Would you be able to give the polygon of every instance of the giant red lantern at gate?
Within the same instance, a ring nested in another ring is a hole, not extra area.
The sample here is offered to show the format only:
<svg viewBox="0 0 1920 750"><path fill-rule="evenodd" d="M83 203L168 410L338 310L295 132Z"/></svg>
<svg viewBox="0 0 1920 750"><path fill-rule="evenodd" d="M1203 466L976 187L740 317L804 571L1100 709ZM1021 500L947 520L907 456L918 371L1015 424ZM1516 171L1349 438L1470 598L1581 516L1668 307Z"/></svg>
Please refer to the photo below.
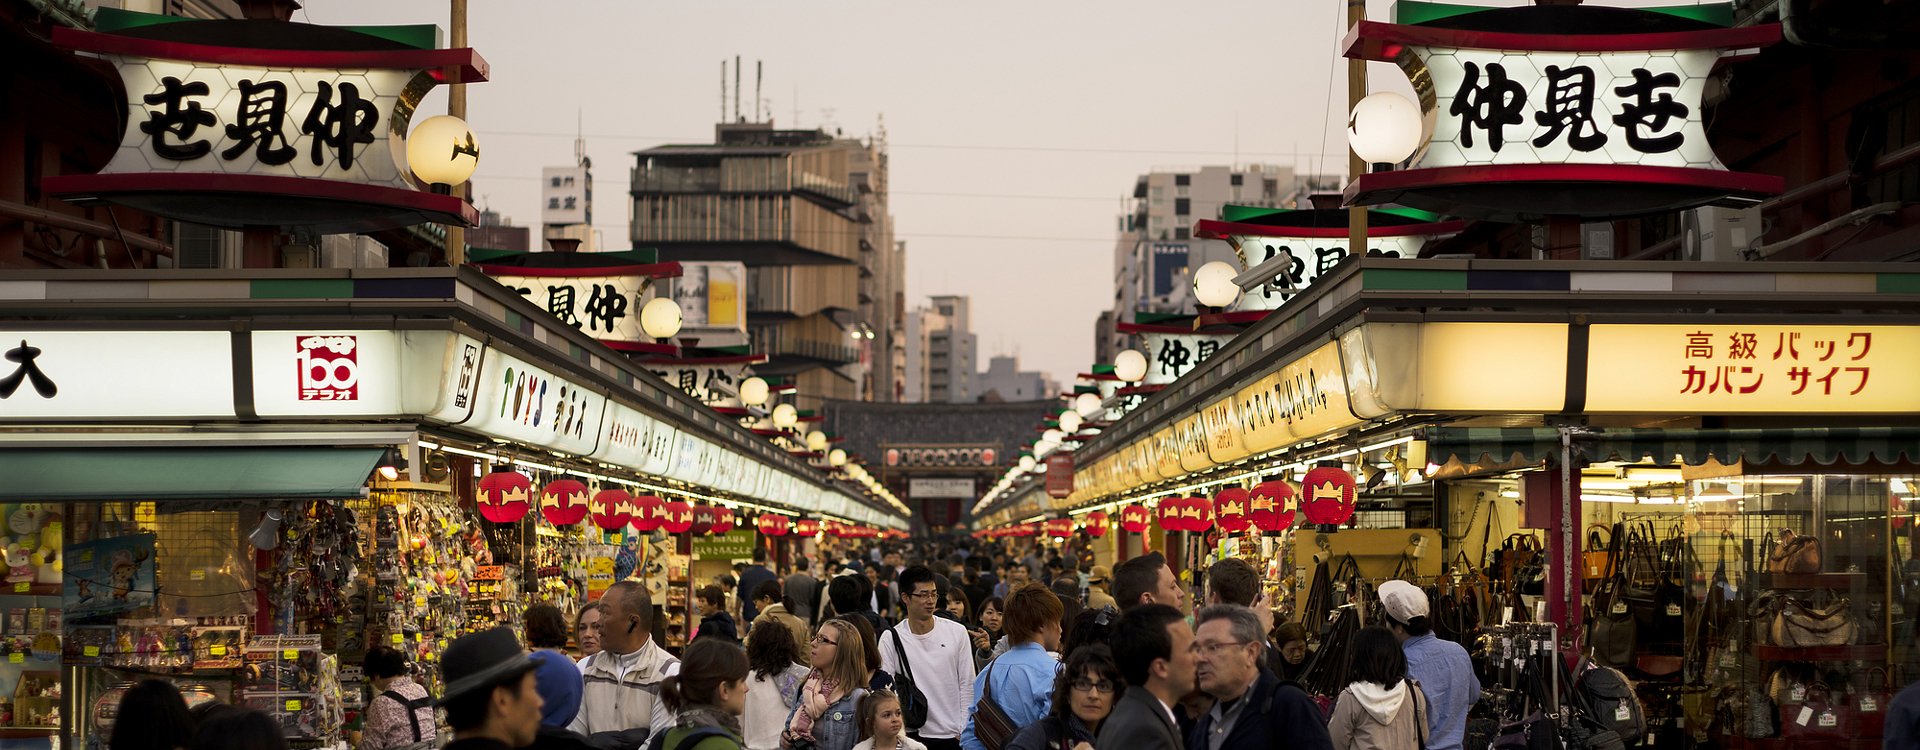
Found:
<svg viewBox="0 0 1920 750"><path fill-rule="evenodd" d="M641 495L632 499L632 524L637 531L648 532L661 529L664 521L665 503L661 498L651 495Z"/></svg>
<svg viewBox="0 0 1920 750"><path fill-rule="evenodd" d="M1238 487L1229 487L1216 494L1213 501L1216 522L1223 531L1232 532L1243 532L1251 525L1247 514L1250 503L1250 494L1246 489Z"/></svg>
<svg viewBox="0 0 1920 750"><path fill-rule="evenodd" d="M1073 532L1073 523L1071 518L1057 518L1047 520L1044 525L1048 535L1055 538L1065 538L1071 536Z"/></svg>
<svg viewBox="0 0 1920 750"><path fill-rule="evenodd" d="M588 489L584 483L573 479L559 479L546 485L541 494L541 513L548 521L556 526L568 526L577 524L587 516L589 510L587 501Z"/></svg>
<svg viewBox="0 0 1920 750"><path fill-rule="evenodd" d="M588 503L591 517L595 524L606 531L619 530L629 525L632 521L631 509L633 498L631 494L622 489L614 488L602 490L592 496Z"/></svg>
<svg viewBox="0 0 1920 750"><path fill-rule="evenodd" d="M1088 514L1084 525L1090 536L1098 538L1104 536L1108 529L1109 515L1102 511L1095 511Z"/></svg>
<svg viewBox="0 0 1920 750"><path fill-rule="evenodd" d="M484 518L495 523L513 523L525 516L531 507L533 488L530 478L516 471L503 470L490 473L480 481L477 503Z"/></svg>
<svg viewBox="0 0 1920 750"><path fill-rule="evenodd" d="M1130 504L1120 509L1120 525L1126 531L1136 533L1144 532L1150 526L1150 517L1147 508L1138 504Z"/></svg>
<svg viewBox="0 0 1920 750"><path fill-rule="evenodd" d="M692 506L684 501L676 500L662 504L662 521L661 528L670 533L683 533L689 531L694 523L694 515Z"/></svg>
<svg viewBox="0 0 1920 750"><path fill-rule="evenodd" d="M1294 489L1285 482L1276 480L1261 483L1254 488L1250 494L1249 520L1268 535L1277 535L1294 525L1296 514Z"/></svg>
<svg viewBox="0 0 1920 750"><path fill-rule="evenodd" d="M1338 465L1318 466L1307 472L1302 481L1300 505L1310 523L1340 525L1350 519L1354 512L1358 485L1350 473Z"/></svg>

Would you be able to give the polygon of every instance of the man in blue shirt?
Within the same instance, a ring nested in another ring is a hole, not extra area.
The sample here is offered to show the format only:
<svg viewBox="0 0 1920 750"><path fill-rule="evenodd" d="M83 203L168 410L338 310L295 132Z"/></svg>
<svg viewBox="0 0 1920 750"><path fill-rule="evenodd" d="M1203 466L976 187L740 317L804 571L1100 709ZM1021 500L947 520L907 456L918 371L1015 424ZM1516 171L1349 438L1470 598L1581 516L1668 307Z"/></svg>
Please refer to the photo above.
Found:
<svg viewBox="0 0 1920 750"><path fill-rule="evenodd" d="M990 696L1018 728L1038 721L1048 715L1055 680L1062 663L1047 652L1059 650L1064 608L1059 597L1039 583L1029 582L1012 591L1006 602L1003 628L1011 645L1009 650L993 660L976 678L972 694L976 703ZM986 745L975 735L974 707L970 707L966 727L960 738L962 750L986 750Z"/></svg>
<svg viewBox="0 0 1920 750"><path fill-rule="evenodd" d="M1387 618L1387 627L1400 641L1406 656L1408 677L1419 682L1427 698L1429 731L1428 750L1462 750L1468 713L1480 693L1480 685L1472 670L1471 660L1464 648L1456 643L1439 639L1431 632L1429 599L1420 588L1408 582L1395 580L1383 583L1378 590Z"/></svg>

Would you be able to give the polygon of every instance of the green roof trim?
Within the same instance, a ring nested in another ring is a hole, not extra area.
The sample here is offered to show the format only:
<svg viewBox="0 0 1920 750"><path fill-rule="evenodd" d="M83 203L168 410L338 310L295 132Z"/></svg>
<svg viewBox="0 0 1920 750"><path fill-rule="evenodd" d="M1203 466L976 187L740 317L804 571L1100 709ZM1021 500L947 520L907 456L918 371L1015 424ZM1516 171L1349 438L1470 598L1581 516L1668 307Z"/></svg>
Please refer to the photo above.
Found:
<svg viewBox="0 0 1920 750"><path fill-rule="evenodd" d="M1735 21L1732 3L1714 3L1700 5L1682 6L1646 7L1641 10L1694 20L1723 27L1732 27Z"/></svg>
<svg viewBox="0 0 1920 750"><path fill-rule="evenodd" d="M97 33L116 33L127 30L149 26L199 20L191 17L155 14L103 7L96 9L95 24Z"/></svg>
<svg viewBox="0 0 1920 750"><path fill-rule="evenodd" d="M1401 0L1392 7L1392 17L1395 23L1412 25L1416 25L1475 12L1494 9L1494 6L1476 6L1446 3L1420 2L1412 0Z"/></svg>
<svg viewBox="0 0 1920 750"><path fill-rule="evenodd" d="M1913 294L1920 294L1920 273L1882 273L1877 275L1876 289L1878 293Z"/></svg>
<svg viewBox="0 0 1920 750"><path fill-rule="evenodd" d="M1134 323L1139 325L1160 324L1165 324L1170 321L1177 321L1181 323L1191 323L1195 316L1187 314L1173 314L1142 312L1136 312Z"/></svg>
<svg viewBox="0 0 1920 750"><path fill-rule="evenodd" d="M1101 375L1104 374L1113 374L1115 371L1115 366L1110 364L1097 364L1092 367L1091 374Z"/></svg>
<svg viewBox="0 0 1920 750"><path fill-rule="evenodd" d="M1297 213L1314 213L1309 209L1281 209L1227 204L1222 211L1222 220L1231 223L1242 223L1269 216ZM1370 208L1370 213L1381 213L1402 217L1423 223L1433 223L1443 221L1447 218L1440 214L1413 208L1396 206L1388 208Z"/></svg>
<svg viewBox="0 0 1920 750"><path fill-rule="evenodd" d="M340 28L425 50L442 49L441 29L437 26L429 24L412 25L344 26Z"/></svg>
<svg viewBox="0 0 1920 750"><path fill-rule="evenodd" d="M425 50L440 49L442 40L440 28L433 24L416 25L340 26L330 27L362 34ZM197 18L146 13L105 7L97 9L95 20L96 30L101 33L118 33L139 28L164 24L201 21Z"/></svg>
<svg viewBox="0 0 1920 750"><path fill-rule="evenodd" d="M1240 223L1252 219L1277 214L1288 213L1289 209L1281 209L1262 207L1244 206L1228 204L1222 208L1222 220L1231 223Z"/></svg>
<svg viewBox="0 0 1920 750"><path fill-rule="evenodd" d="M1395 269L1364 269L1363 274L1363 289L1374 290L1466 290L1468 286L1468 271Z"/></svg>

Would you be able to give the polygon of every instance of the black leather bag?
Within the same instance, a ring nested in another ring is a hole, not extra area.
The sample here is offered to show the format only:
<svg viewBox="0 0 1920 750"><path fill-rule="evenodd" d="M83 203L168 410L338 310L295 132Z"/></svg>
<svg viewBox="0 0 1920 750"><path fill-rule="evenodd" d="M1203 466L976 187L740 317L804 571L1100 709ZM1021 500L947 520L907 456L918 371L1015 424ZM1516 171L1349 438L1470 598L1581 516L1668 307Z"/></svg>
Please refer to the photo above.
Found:
<svg viewBox="0 0 1920 750"><path fill-rule="evenodd" d="M892 635L897 657L902 668L901 673L894 675L894 689L900 699L905 726L911 730L918 730L926 724L928 712L928 702L924 694L917 686L912 676L910 664L897 631L888 628L885 632Z"/></svg>

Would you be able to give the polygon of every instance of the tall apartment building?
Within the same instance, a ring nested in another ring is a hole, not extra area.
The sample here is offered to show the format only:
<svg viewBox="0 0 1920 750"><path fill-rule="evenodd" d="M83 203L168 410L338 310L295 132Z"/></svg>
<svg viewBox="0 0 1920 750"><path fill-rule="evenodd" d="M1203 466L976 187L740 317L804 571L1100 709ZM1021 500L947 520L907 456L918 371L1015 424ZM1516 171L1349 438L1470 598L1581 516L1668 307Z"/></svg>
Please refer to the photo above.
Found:
<svg viewBox="0 0 1920 750"><path fill-rule="evenodd" d="M1045 371L1020 371L1018 358L1013 356L996 356L990 358L988 369L979 375L979 399L1002 402L1029 401L1051 398L1059 395L1060 387Z"/></svg>
<svg viewBox="0 0 1920 750"><path fill-rule="evenodd" d="M1132 311L1178 312L1192 309L1188 281L1191 270L1214 260L1238 262L1237 256L1226 241L1194 239L1190 235L1195 221L1220 218L1226 204L1282 208L1306 208L1310 193L1340 189L1344 181L1337 175L1297 175L1291 167L1253 164L1237 169L1233 167L1165 168L1138 177L1134 191L1135 207L1131 214L1119 217L1114 255L1114 316L1121 321L1132 320Z"/></svg>
<svg viewBox="0 0 1920 750"><path fill-rule="evenodd" d="M895 244L887 197L887 159L884 135L866 141L836 137L822 130L776 130L770 122L718 124L713 144L663 146L638 152L630 190L633 204L630 238L634 249L658 248L662 260L731 260L745 263L748 322L753 351L770 357L755 373L796 379L803 409L818 406L810 398L891 400L895 387L869 373L894 373L895 340L903 334L904 247Z"/></svg>
<svg viewBox="0 0 1920 750"><path fill-rule="evenodd" d="M904 391L905 401L935 403L964 403L976 401L982 393L978 387L979 374L973 369L976 365L977 337L970 329L970 297L958 295L930 296L930 306L911 311L907 314Z"/></svg>

